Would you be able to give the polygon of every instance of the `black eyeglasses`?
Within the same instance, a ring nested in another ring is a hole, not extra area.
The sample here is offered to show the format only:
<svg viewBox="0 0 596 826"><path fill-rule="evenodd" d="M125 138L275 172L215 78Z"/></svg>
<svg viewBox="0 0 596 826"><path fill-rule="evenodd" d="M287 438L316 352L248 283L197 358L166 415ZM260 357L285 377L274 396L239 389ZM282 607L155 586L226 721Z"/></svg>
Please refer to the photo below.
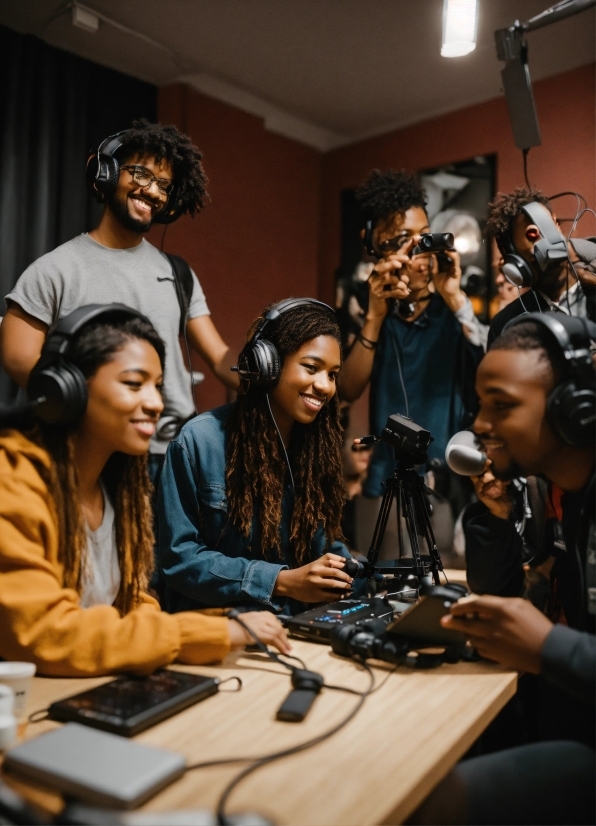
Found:
<svg viewBox="0 0 596 826"><path fill-rule="evenodd" d="M166 179L158 178L145 168L137 165L124 165L120 168L129 171L134 181L142 188L148 188L156 181L159 193L167 197L172 193L174 185L173 181Z"/></svg>

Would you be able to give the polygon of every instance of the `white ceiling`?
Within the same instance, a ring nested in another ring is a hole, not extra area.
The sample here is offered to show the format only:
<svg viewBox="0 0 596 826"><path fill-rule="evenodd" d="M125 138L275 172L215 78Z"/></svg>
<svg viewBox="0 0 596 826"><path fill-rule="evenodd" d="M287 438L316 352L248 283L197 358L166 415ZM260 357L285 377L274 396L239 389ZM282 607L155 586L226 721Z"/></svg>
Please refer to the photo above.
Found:
<svg viewBox="0 0 596 826"><path fill-rule="evenodd" d="M266 127L325 151L494 97L500 94L500 63L496 58L493 30L533 16L548 6L548 0L480 0L477 50L462 58L448 59L440 57L442 0L89 0L83 4L146 37L137 37L103 20L95 34L73 27L67 2L59 0L1 0L0 22L20 31L34 34L51 44L158 85L184 80L207 94L264 117ZM596 19L594 8L529 35L530 68L533 81L595 61Z"/></svg>

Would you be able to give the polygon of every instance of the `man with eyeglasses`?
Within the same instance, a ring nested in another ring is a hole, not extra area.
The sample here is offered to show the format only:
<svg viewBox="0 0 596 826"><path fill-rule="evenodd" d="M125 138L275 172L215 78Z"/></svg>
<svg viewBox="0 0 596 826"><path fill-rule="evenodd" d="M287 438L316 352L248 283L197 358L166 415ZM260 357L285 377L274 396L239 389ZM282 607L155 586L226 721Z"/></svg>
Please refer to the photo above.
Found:
<svg viewBox="0 0 596 826"><path fill-rule="evenodd" d="M25 387L31 370L38 359L47 331L77 307L95 303L106 304L120 302L141 312L151 320L166 343L167 351L164 391L165 409L152 440L150 466L154 479L158 476L168 443L179 427L194 411L190 381L179 344L181 308L170 261L143 237L163 210L172 208L173 198L176 214L199 212L207 199L206 180L198 148L173 126L163 126L142 120L134 123L132 128L117 136L122 143L113 153L112 163L118 183L112 191L101 191L93 179L94 190L105 206L97 228L75 238L43 256L28 267L6 298L8 310L0 329L0 357L5 370L20 386ZM211 319L201 286L193 272L192 291L188 296L186 335L188 343L204 360L221 382L232 388L237 387L237 377L228 368L236 362Z"/></svg>
<svg viewBox="0 0 596 826"><path fill-rule="evenodd" d="M390 170L383 172L375 169L356 193L363 225L369 228L361 233L367 245L376 251L378 260L368 280L368 307L364 309L364 323L342 368L340 392L347 401L357 400L370 382L370 428L376 435L380 434L389 415L400 412L432 432L434 439L428 451L440 493L450 501L455 516L467 502L459 480L452 477L444 463L445 448L449 438L466 425L466 414L473 413L475 369L483 354L481 327L474 314L470 301L461 289L461 270L458 252L447 252L441 267L433 254L410 255L421 235L430 232L425 193L412 172ZM363 492L368 499L361 502L362 522L371 522L383 491L383 483L393 472L395 462L392 448L382 442L375 446ZM442 551L451 548L453 523L445 529L443 541L436 535ZM387 531L384 544L387 554L395 556L394 538Z"/></svg>

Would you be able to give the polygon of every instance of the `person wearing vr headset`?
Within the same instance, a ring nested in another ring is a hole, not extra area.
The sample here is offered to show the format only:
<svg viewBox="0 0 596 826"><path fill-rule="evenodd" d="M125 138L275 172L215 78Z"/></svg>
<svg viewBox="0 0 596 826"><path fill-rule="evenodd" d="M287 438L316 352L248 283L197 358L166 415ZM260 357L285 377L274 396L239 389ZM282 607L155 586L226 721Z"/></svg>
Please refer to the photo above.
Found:
<svg viewBox="0 0 596 826"><path fill-rule="evenodd" d="M146 455L162 409L165 344L147 318L121 304L84 306L62 319L47 339L28 383L29 408L4 415L0 426L0 658L35 662L39 674L54 676L94 676L119 672L147 674L174 661L196 664L215 661L249 641L246 630L229 618L189 612L171 616L146 592L153 561L153 540ZM274 616L257 613L244 617L257 635L287 653L289 649L285 632Z"/></svg>
<svg viewBox="0 0 596 826"><path fill-rule="evenodd" d="M167 345L168 365L164 386L164 412L151 442L150 471L156 481L170 439L185 420L195 413L191 382L178 341L180 332L224 384L235 389L238 378L230 373L231 355L211 319L203 291L196 277L182 260L172 256L170 260L143 237L155 223L169 224L185 213L193 215L201 210L208 196L200 151L173 126L164 126L136 120L132 128L106 138L87 160L87 180L97 200L105 205L98 227L69 241L31 264L6 298L8 310L0 330L0 358L7 373L23 388L39 355L47 332L63 317L81 305L118 301L135 308L150 318Z"/></svg>
<svg viewBox="0 0 596 826"><path fill-rule="evenodd" d="M380 434L389 415L398 412L404 413L432 432L433 440L428 451L430 460L440 468L445 483L441 492L451 500L454 511L459 512L466 502L461 483L444 465L445 448L450 438L465 425L475 402L474 393L475 370L484 352L480 326L469 299L462 291L459 255L455 250L446 251L441 269L436 254L411 254L421 235L430 232L425 193L413 173L374 170L356 193L364 225L361 235L369 252L378 260L368 280L368 305L363 326L346 360L342 373L341 395L348 401L359 399L370 381L370 427L375 434ZM379 501L385 480L392 475L395 462L392 448L383 442L375 446L363 492L365 497Z"/></svg>
<svg viewBox="0 0 596 826"><path fill-rule="evenodd" d="M562 312L579 317L587 317L595 322L596 300L596 238L575 238L567 240L562 233L548 200L541 191L533 188L515 188L512 193L499 193L489 207L489 216L485 231L487 239L495 239L502 257L501 270L504 276L518 291L518 297L496 314L491 323L488 339L489 346L500 334L509 320L526 312Z"/></svg>
<svg viewBox="0 0 596 826"><path fill-rule="evenodd" d="M476 376L480 407L474 426L496 476L503 479L540 474L549 481L549 504L562 526L561 538L545 529L543 556L552 557L551 594L546 615L525 599L501 596L523 592L522 542L508 511L497 511L470 531L467 553L475 555L475 570L487 567L480 589L489 594L455 604L442 624L463 632L482 656L526 674L523 694L527 745L464 761L446 778L411 821L417 823L593 824L595 820L595 767L594 756L596 677L596 546L595 501L596 379L589 343L596 335L596 323L562 314L531 314L512 320L484 358Z"/></svg>
<svg viewBox="0 0 596 826"><path fill-rule="evenodd" d="M164 606L171 612L211 606L231 606L295 614L307 603L329 602L351 592L352 578L342 569L349 554L341 539L340 523L345 495L342 482L341 437L337 383L341 362L340 332L333 309L313 299L288 299L268 308L252 326L237 366L242 383L235 403L203 414L186 424L169 446L159 491L159 556L166 583Z"/></svg>

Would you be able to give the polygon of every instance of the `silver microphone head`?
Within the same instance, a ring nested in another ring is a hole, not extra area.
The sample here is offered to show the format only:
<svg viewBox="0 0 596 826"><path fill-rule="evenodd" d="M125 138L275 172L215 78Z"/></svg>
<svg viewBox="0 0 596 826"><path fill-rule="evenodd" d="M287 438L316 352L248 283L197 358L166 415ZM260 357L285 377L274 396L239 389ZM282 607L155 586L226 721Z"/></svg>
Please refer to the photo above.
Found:
<svg viewBox="0 0 596 826"><path fill-rule="evenodd" d="M451 470L460 475L467 476L476 476L481 475L484 471L487 458L486 454L482 451L481 446L475 434L470 431L460 431L451 438L447 445L445 453L445 459Z"/></svg>

